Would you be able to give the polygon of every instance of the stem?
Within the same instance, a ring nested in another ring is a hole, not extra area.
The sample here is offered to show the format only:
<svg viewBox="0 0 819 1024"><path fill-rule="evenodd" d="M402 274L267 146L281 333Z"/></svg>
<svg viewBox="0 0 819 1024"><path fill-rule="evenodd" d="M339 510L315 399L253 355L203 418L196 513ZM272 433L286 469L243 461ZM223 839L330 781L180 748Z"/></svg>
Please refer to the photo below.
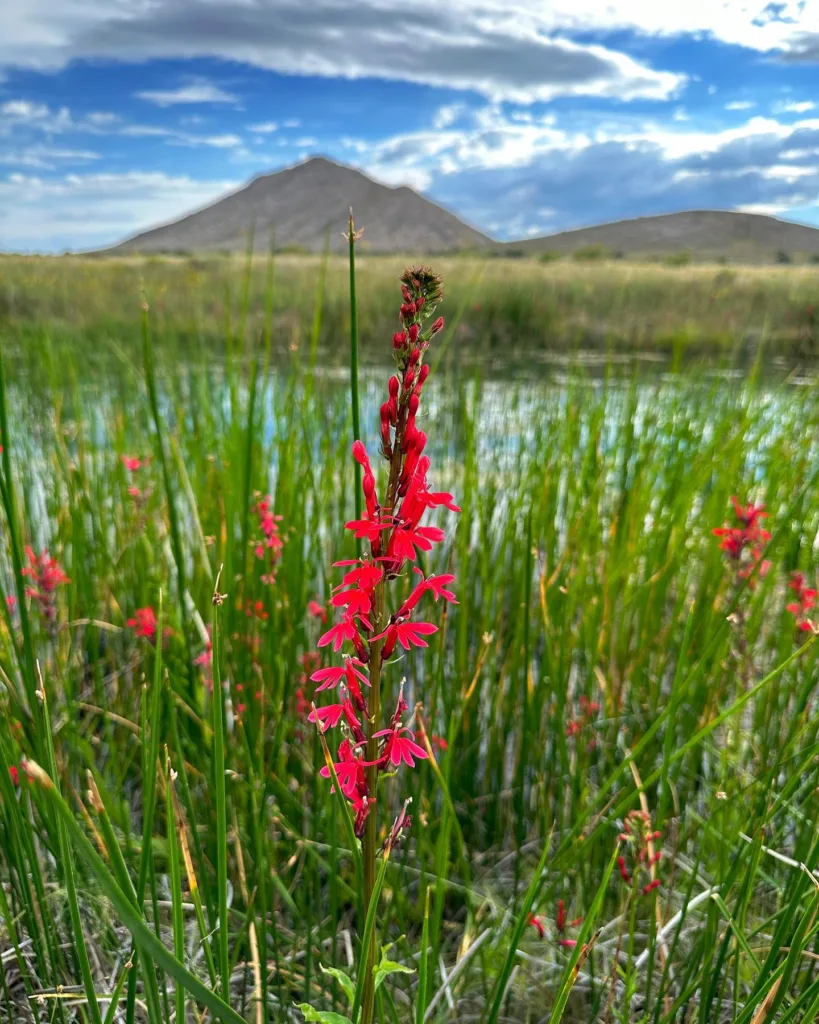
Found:
<svg viewBox="0 0 819 1024"><path fill-rule="evenodd" d="M354 441L360 438L359 384L358 379L358 332L355 264L355 247L356 235L352 211L351 207L349 217L348 233L349 251L350 327L350 384ZM354 468L355 474L355 505L356 519L360 519L362 514L361 467L356 463Z"/></svg>

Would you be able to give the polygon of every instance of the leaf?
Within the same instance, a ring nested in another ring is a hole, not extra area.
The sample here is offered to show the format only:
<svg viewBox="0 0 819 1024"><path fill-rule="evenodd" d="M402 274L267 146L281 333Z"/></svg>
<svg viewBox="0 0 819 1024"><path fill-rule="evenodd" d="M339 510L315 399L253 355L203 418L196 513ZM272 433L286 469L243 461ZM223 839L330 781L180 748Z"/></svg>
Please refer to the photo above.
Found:
<svg viewBox="0 0 819 1024"><path fill-rule="evenodd" d="M414 974L415 970L395 961L388 959L386 954L389 947L384 947L382 950L381 961L374 967L374 987L376 992L380 986L388 975L395 973Z"/></svg>
<svg viewBox="0 0 819 1024"><path fill-rule="evenodd" d="M297 1004L297 1007L302 1013L306 1022L316 1022L316 1024L352 1024L352 1021L347 1017L332 1011L320 1011L316 1010L307 1003Z"/></svg>
<svg viewBox="0 0 819 1024"><path fill-rule="evenodd" d="M343 990L351 1006L354 1000L355 987L353 981L345 972L338 968L330 967L325 967L320 964L320 968L323 973L332 977L337 981Z"/></svg>

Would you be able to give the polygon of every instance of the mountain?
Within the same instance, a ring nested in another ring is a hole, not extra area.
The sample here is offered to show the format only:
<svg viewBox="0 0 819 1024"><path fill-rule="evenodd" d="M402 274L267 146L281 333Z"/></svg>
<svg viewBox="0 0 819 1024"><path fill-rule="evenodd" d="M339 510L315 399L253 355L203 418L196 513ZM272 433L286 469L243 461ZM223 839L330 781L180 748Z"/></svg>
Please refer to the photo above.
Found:
<svg viewBox="0 0 819 1024"><path fill-rule="evenodd" d="M240 250L246 247L249 228L253 227L256 248L267 249L273 236L276 248L298 247L310 251L320 251L329 227L331 249L340 250L348 244L341 235L347 228L350 206L355 214L357 228L364 228L361 251L429 253L490 246L491 240L408 187L391 188L377 183L359 171L317 156L303 163L272 174L256 177L246 186L207 207L168 224L143 232L106 251L115 253L171 251Z"/></svg>
<svg viewBox="0 0 819 1024"><path fill-rule="evenodd" d="M611 253L633 258L689 253L695 259L729 258L738 262L773 262L782 252L790 257L819 254L819 229L763 215L723 211L688 211L620 221L504 244L501 249L531 255L546 252L569 254L585 247L601 247Z"/></svg>

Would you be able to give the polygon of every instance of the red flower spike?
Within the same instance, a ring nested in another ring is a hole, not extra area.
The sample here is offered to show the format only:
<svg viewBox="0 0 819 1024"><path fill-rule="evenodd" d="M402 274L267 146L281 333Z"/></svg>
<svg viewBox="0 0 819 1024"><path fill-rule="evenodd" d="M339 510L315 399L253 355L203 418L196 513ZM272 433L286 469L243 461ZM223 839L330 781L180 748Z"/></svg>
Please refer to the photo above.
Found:
<svg viewBox="0 0 819 1024"><path fill-rule="evenodd" d="M441 316L433 323L430 329L430 334L434 335L438 333L443 329L444 325L444 318Z"/></svg>
<svg viewBox="0 0 819 1024"><path fill-rule="evenodd" d="M530 914L528 921L529 924L537 930L539 939L543 939L545 935L545 930L542 922L540 918L534 914Z"/></svg>

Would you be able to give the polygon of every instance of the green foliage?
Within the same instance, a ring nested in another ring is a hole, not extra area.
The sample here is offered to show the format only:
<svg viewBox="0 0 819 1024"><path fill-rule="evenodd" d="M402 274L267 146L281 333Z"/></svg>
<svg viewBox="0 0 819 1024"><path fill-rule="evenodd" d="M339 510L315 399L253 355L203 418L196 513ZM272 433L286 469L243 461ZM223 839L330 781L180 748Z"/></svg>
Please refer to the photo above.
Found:
<svg viewBox="0 0 819 1024"><path fill-rule="evenodd" d="M425 662L407 654L384 677L392 702L401 676L436 757L381 781L385 813L412 794L413 827L380 871L378 913L360 929L361 853L342 794L318 774L326 759L320 736L303 721L320 622L307 603L326 604L340 576L327 576L328 553L354 558L355 544L343 527L354 515L347 339L348 268L329 259L326 286L290 267L196 269L177 262L144 269L150 299L144 360L139 359L140 324L110 319L113 288L136 296L122 263L12 264L5 295L50 309L37 324L5 323L0 381L0 938L8 989L0 976L0 1020L30 1020L42 993L59 1024L94 1020L92 991L104 1020L171 1020L174 1012L253 1024L285 1024L298 1002L310 1021L349 1022L357 988L343 968L376 943L377 1020L526 1019L527 1012L569 1020L618 1020L751 1022L769 998L774 1020L799 1024L816 1013L816 896L808 874L819 869L815 829L819 739L817 645L786 609L792 570L817 578L819 396L814 388L763 376L761 365L741 379L692 370L681 376L609 368L597 377L578 361L555 377L504 380L491 351L516 333L598 315L664 326L671 343L690 350L711 324L731 351L739 334L724 326L730 315L754 317L809 343L816 333L810 270L785 270L790 316L780 315L778 286L749 270L665 269L487 264L452 264L444 315L465 311L449 351L460 361L465 339L490 338L487 362L439 366L425 386L425 429L438 452L434 488L452 492L464 511L447 541L422 558L425 572L455 572L460 605L425 609L438 629ZM375 459L388 363L374 365L373 341L395 313L397 294L385 298L387 270L361 259L358 283L361 431ZM730 495L767 503L771 570L752 585L737 579L711 531L731 518ZM625 814L644 800L661 835L657 890L626 883L613 858ZM71 581L57 588L53 621L27 590L25 545L58 557ZM256 555L258 497L270 494L284 544L274 568ZM214 303L220 303L219 345L179 340L186 318L215 333ZM138 638L126 621L149 604L160 614L155 638ZM192 293L182 284L188 274L204 275ZM139 469L126 469L121 456L141 456Z"/></svg>
<svg viewBox="0 0 819 1024"><path fill-rule="evenodd" d="M692 261L691 253L686 251L680 251L666 256L663 261L667 267L684 267L689 265Z"/></svg>
<svg viewBox="0 0 819 1024"><path fill-rule="evenodd" d="M576 248L572 253L572 259L578 262L595 262L613 258L613 252L609 247L602 244L588 244Z"/></svg>

